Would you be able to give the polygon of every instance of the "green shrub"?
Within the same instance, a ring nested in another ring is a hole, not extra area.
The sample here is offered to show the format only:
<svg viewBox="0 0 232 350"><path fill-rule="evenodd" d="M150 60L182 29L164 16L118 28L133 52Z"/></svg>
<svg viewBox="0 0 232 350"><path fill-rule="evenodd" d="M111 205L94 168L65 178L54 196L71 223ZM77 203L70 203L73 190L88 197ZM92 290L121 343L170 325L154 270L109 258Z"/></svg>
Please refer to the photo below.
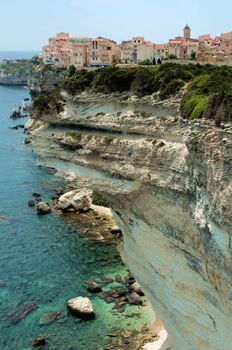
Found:
<svg viewBox="0 0 232 350"><path fill-rule="evenodd" d="M92 203L95 205L107 207L109 207L109 204L108 203L102 196L99 192L93 191L92 194Z"/></svg>
<svg viewBox="0 0 232 350"><path fill-rule="evenodd" d="M82 137L82 134L80 132L74 131L69 131L71 132L67 132L66 135L67 136L71 137L77 141L80 141Z"/></svg>
<svg viewBox="0 0 232 350"><path fill-rule="evenodd" d="M179 79L175 79L170 81L166 84L163 84L160 90L160 99L162 100L167 98L171 96L172 95L176 94L184 84L185 83L181 80Z"/></svg>

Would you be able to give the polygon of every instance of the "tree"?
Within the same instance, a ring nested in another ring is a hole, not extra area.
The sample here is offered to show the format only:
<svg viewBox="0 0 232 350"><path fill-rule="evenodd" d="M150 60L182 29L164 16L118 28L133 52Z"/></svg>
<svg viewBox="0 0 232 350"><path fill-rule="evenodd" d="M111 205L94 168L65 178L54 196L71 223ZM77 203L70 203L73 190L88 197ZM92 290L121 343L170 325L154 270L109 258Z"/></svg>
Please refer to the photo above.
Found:
<svg viewBox="0 0 232 350"><path fill-rule="evenodd" d="M145 61L141 61L140 60L139 65L151 65L151 61L148 59L143 60Z"/></svg>
<svg viewBox="0 0 232 350"><path fill-rule="evenodd" d="M68 76L71 77L74 75L75 75L76 71L76 67L74 65L70 65L68 69Z"/></svg>
<svg viewBox="0 0 232 350"><path fill-rule="evenodd" d="M170 59L174 59L172 60L177 59L178 59L176 55L172 54L171 54L167 57Z"/></svg>

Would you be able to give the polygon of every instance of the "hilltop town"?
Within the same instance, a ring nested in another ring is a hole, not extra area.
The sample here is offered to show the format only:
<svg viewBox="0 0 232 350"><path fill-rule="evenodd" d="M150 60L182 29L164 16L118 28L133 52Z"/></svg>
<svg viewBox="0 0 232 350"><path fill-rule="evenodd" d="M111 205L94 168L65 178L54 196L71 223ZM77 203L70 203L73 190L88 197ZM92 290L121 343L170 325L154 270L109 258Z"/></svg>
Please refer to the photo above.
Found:
<svg viewBox="0 0 232 350"><path fill-rule="evenodd" d="M182 36L178 36L164 44L156 44L150 41L146 41L144 37L134 37L130 40L124 41L119 44L112 40L101 37L96 38L82 37L72 37L67 33L62 32L53 37L49 38L48 44L42 48L43 63L58 66L56 67L66 68L73 64L76 68L87 67L101 67L119 63L128 65L139 64L150 65L160 63L164 60L173 60L199 62L199 63L232 64L232 32L224 33L217 37L212 37L208 34L199 36L197 39L191 38L191 29L187 24L183 30Z"/></svg>

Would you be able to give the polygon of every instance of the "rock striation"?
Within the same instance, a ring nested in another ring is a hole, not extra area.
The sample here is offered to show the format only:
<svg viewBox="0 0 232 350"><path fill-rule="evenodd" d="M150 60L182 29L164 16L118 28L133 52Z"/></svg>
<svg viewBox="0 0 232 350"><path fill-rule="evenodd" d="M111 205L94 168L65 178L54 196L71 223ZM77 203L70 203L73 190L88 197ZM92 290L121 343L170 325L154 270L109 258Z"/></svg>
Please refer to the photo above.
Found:
<svg viewBox="0 0 232 350"><path fill-rule="evenodd" d="M60 115L39 116L35 114L35 126L39 121L45 124L34 134L33 145L39 157L43 158L43 146L48 147L51 159L58 158L89 169L88 177L85 172L74 174L70 182L73 186L81 188L98 189L113 209L115 217L124 237L124 242L120 249L121 255L139 283L165 326L172 342L178 350L228 350L232 341L232 296L231 292L232 276L232 246L231 242L232 232L232 126L224 123L220 129L207 120L189 122L178 119L178 104L165 102L154 106L154 115L145 115L134 111L130 112L126 111L98 115L77 113L77 103L70 100ZM67 138L67 127L73 129L80 133ZM165 117L157 117L156 108L164 113ZM63 142L68 146L69 139L72 147L62 147ZM53 139L49 138L51 128L54 133ZM54 125L60 129L57 134Z"/></svg>

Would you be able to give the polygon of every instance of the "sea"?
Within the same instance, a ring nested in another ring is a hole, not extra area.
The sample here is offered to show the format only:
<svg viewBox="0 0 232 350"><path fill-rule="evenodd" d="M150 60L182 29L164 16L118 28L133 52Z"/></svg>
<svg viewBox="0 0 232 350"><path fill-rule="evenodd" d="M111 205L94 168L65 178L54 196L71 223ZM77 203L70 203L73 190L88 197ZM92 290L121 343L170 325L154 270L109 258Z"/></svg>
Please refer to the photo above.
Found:
<svg viewBox="0 0 232 350"><path fill-rule="evenodd" d="M28 201L34 198L32 194L36 192L41 194L43 200L50 201L57 188L61 186L60 179L48 169L37 165L37 160L30 145L25 145L23 129L15 130L9 128L25 122L27 118L14 121L9 118L12 108L16 105L20 105L23 99L30 98L29 91L23 87L0 86L0 316L0 350L32 350L32 340L40 335L46 336L47 342L46 350L102 350L108 338L107 334L114 328L125 330L138 331L146 323L152 322L154 315L149 307L127 306L125 313L119 313L112 309L112 304L108 304L97 296L87 292L86 285L87 280L101 275L114 276L118 274L124 276L128 271L120 259L112 259L118 254L114 245L96 244L81 236L73 223L62 220L59 216L52 214L44 216L37 216L34 208L28 207ZM78 320L68 313L65 301L78 296L90 297L96 312L96 319L86 322ZM41 325L41 318L53 312L60 314L58 318L50 324ZM0 57L9 58L30 57L24 53L11 56L1 53ZM33 309L22 318L23 311L29 308Z"/></svg>
<svg viewBox="0 0 232 350"><path fill-rule="evenodd" d="M0 63L2 63L5 59L9 60L14 59L30 59L34 56L39 54L41 52L37 51L0 51Z"/></svg>

